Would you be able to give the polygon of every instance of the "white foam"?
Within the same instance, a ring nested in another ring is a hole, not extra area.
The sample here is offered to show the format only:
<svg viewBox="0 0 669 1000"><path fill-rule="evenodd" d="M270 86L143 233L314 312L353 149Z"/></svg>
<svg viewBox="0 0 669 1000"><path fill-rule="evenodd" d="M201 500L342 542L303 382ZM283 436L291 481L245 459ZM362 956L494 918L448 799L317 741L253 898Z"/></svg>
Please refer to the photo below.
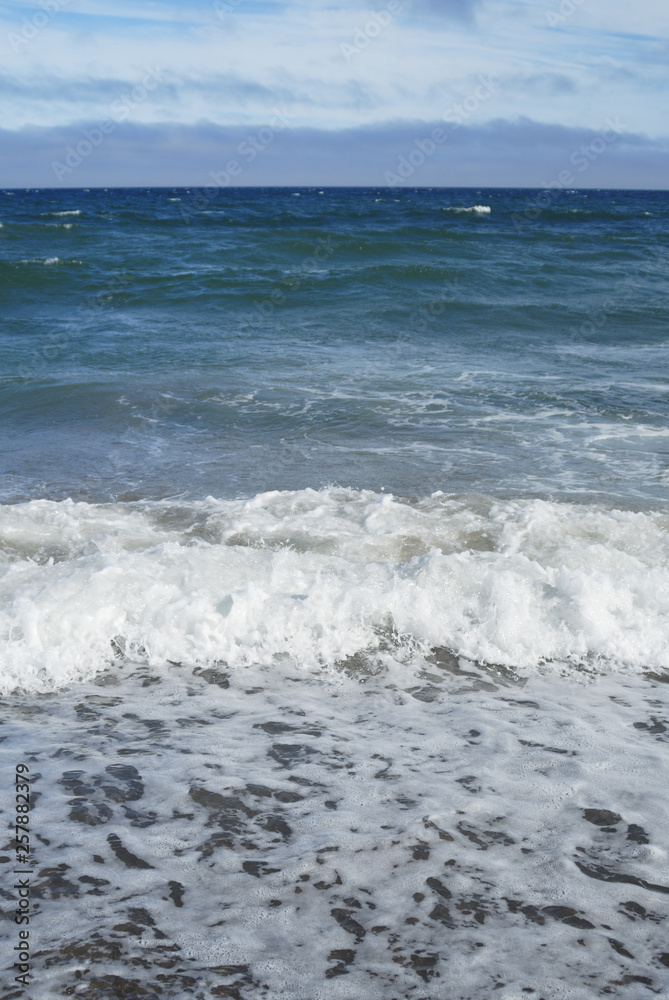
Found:
<svg viewBox="0 0 669 1000"><path fill-rule="evenodd" d="M451 207L444 209L447 211L452 211L458 213L466 213L487 214L491 214L491 207L484 205L475 205L468 207Z"/></svg>
<svg viewBox="0 0 669 1000"><path fill-rule="evenodd" d="M45 691L92 676L112 660L112 640L129 655L157 665L168 660L197 664L225 661L233 668L253 664L330 668L361 651L380 662L392 656L400 661L415 652L442 645L473 660L502 664L523 672L590 668L639 670L669 668L669 517L532 500L500 504L482 499L454 500L439 494L411 505L387 495L332 488L321 491L269 492L246 501L112 505L41 501L0 508L0 683L5 692L19 686Z"/></svg>

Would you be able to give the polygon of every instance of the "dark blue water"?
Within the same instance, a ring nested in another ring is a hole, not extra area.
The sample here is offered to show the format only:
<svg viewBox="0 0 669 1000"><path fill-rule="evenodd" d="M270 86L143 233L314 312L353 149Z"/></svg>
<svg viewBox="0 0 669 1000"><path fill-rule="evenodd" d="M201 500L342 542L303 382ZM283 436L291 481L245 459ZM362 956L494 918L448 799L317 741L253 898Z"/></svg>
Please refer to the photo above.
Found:
<svg viewBox="0 0 669 1000"><path fill-rule="evenodd" d="M89 499L236 496L334 483L417 496L435 491L598 500L629 505L664 503L669 495L669 453L667 355L669 195L665 192L573 191L542 198L540 192L507 190L242 189L230 190L128 190L7 191L0 193L1 496L6 502L36 497Z"/></svg>

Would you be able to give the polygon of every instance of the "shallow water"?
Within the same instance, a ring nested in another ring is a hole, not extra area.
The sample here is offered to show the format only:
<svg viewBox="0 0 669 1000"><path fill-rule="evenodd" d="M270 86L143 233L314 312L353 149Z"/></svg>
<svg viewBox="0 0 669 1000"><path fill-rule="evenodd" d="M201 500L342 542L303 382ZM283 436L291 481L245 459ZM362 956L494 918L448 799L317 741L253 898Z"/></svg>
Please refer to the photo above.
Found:
<svg viewBox="0 0 669 1000"><path fill-rule="evenodd" d="M40 997L177 997L378 998L569 997L665 995L669 985L666 773L669 726L667 675L644 678L603 677L594 683L515 678L509 670L482 668L439 649L419 667L367 675L362 665L349 664L335 675L291 669L247 667L232 671L124 666L55 696L10 697L3 707L4 754L27 760L34 775L36 853L33 898Z"/></svg>

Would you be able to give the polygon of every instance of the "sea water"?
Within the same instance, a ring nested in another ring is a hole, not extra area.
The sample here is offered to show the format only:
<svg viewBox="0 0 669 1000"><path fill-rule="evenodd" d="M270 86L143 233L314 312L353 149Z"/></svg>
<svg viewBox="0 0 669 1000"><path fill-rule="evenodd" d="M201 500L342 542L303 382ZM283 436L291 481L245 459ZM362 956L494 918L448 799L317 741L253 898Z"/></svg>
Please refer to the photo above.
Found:
<svg viewBox="0 0 669 1000"><path fill-rule="evenodd" d="M667 770L669 653L668 194L656 192L402 189L213 189L0 191L1 400L0 485L0 666L3 774L26 762L32 775L31 997L231 997L453 1000L669 996ZM14 997L13 786L3 793L3 972Z"/></svg>

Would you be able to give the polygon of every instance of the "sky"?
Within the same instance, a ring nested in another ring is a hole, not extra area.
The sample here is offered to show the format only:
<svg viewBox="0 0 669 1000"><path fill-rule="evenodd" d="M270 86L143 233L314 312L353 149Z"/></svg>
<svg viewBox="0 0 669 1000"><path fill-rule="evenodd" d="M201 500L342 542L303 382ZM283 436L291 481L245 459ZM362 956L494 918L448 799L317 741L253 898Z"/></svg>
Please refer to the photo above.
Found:
<svg viewBox="0 0 669 1000"><path fill-rule="evenodd" d="M347 0L201 0L116 0L13 0L0 4L0 187L312 185L546 187L563 183L573 187L667 188L669 179L669 4L664 0Z"/></svg>

